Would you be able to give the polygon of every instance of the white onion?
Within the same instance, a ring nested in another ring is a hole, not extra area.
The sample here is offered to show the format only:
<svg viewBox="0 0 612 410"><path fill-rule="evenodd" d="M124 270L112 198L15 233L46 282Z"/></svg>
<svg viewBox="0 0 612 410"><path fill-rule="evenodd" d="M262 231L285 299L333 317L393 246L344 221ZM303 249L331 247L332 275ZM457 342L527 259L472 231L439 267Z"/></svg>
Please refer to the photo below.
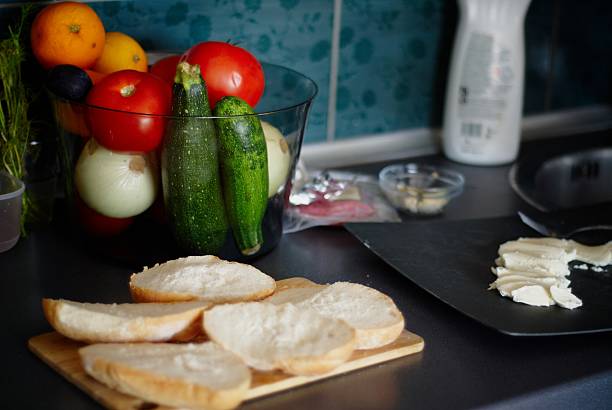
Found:
<svg viewBox="0 0 612 410"><path fill-rule="evenodd" d="M105 216L117 218L125 218L134 216L143 212L153 204L158 190L156 165L152 156L142 153L135 154L111 151L98 144L92 137L83 149L76 165L75 174L75 185L82 200L92 209Z"/></svg>
<svg viewBox="0 0 612 410"><path fill-rule="evenodd" d="M261 122L262 127L266 141L267 148L268 168L269 184L268 197L274 196L285 183L289 172L291 156L289 147L281 132L274 126L262 120Z"/></svg>

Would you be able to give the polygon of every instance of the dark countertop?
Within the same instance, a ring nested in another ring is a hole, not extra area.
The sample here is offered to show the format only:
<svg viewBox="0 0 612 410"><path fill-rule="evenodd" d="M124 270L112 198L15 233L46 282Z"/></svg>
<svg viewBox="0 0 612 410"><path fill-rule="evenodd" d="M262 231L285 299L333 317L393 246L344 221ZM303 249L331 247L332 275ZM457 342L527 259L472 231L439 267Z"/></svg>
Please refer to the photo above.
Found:
<svg viewBox="0 0 612 410"><path fill-rule="evenodd" d="M301 275L319 282L346 280L366 284L390 295L406 317L406 327L426 340L425 350L421 353L245 404L243 408L281 409L341 408L360 409L440 408L562 408L603 409L612 406L612 334L535 338L515 338L487 329L440 302L399 274L370 252L342 228L316 228L284 236L276 250L252 263L277 279ZM66 236L59 220L53 225L21 239L14 249L0 255L0 305L4 314L4 334L1 343L6 361L1 384L5 408L100 408L95 402L52 370L27 350L26 343L30 337L50 330L42 314L40 303L41 297L59 297L84 301L129 302L127 282L132 269L97 255L95 249L83 252ZM524 204L510 189L507 179L509 166L478 168L451 163L438 156L417 159L445 164L464 173L467 181L465 192L450 204L442 219L467 219L511 215ZM385 164L362 166L359 171L375 173ZM543 141L530 144L532 149L543 149L547 144Z"/></svg>

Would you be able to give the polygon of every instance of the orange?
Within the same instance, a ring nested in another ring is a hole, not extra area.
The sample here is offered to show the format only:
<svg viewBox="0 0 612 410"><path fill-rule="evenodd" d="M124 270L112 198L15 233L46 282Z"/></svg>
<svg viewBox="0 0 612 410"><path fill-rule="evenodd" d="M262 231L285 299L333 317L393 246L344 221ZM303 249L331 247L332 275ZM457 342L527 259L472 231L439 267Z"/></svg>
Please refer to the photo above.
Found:
<svg viewBox="0 0 612 410"><path fill-rule="evenodd" d="M100 81L108 74L101 73L91 70L85 70L88 75L92 81L93 85L97 84Z"/></svg>
<svg viewBox="0 0 612 410"><path fill-rule="evenodd" d="M148 71L147 57L142 47L132 37L120 32L108 32L106 35L104 52L93 67L94 71L106 74L121 70L130 69L144 72Z"/></svg>
<svg viewBox="0 0 612 410"><path fill-rule="evenodd" d="M63 2L50 5L41 10L33 21L31 29L31 42L33 53L41 65L47 69L59 64L71 64L83 68L90 68L103 53L105 38L105 29L100 19L93 9L83 3L69 2Z"/></svg>
<svg viewBox="0 0 612 410"><path fill-rule="evenodd" d="M57 122L65 132L71 133L80 136L86 140L91 136L85 120L85 107L77 103L73 103L62 100L53 101L55 116Z"/></svg>

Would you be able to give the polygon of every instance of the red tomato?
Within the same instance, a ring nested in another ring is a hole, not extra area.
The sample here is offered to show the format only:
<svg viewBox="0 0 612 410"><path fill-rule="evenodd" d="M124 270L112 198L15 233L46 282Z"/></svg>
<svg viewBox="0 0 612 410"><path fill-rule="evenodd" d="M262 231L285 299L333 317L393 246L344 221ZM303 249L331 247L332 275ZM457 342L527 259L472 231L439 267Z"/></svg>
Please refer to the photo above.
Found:
<svg viewBox="0 0 612 410"><path fill-rule="evenodd" d="M163 197L163 195L158 195L153 204L149 209L149 214L155 222L159 224L159 225L163 225L167 224L166 212ZM161 192L161 187L160 190Z"/></svg>
<svg viewBox="0 0 612 410"><path fill-rule="evenodd" d="M264 75L262 67L256 58L247 51L241 48L227 43L210 41L200 43L192 47L183 54L180 61L186 61L192 64L199 64L203 78L206 82L211 108L223 97L228 95L240 97L253 107L257 104L263 93L264 87Z"/></svg>
<svg viewBox="0 0 612 410"><path fill-rule="evenodd" d="M150 73L156 75L170 85L174 85L174 80L176 73L176 69L180 59L180 56L174 55L162 59L153 64L150 70Z"/></svg>
<svg viewBox="0 0 612 410"><path fill-rule="evenodd" d="M87 103L94 106L109 108L117 111L100 109L89 107L87 111L87 119L92 136L102 145L111 150L119 151L146 152L156 149L161 143L165 128L166 121L164 117L134 114L133 113L165 115L170 114L171 102L171 88L159 78L151 74L132 70L123 70L109 74L93 87L87 97Z"/></svg>
<svg viewBox="0 0 612 410"><path fill-rule="evenodd" d="M106 237L116 235L127 229L133 222L133 218L114 218L105 216L93 210L86 205L78 195L75 196L75 201L78 217L83 229L88 233L94 236Z"/></svg>

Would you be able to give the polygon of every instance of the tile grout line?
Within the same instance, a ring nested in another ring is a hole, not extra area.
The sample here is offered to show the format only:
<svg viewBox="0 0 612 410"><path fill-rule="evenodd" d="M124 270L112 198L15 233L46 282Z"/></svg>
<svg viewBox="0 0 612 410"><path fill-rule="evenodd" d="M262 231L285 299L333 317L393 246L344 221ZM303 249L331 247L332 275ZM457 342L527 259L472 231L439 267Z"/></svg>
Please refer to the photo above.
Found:
<svg viewBox="0 0 612 410"><path fill-rule="evenodd" d="M342 0L334 0L333 20L332 29L332 41L330 55L330 75L328 99L326 138L327 142L332 142L335 136L336 112L337 84L339 57L339 49L341 26L341 22Z"/></svg>

